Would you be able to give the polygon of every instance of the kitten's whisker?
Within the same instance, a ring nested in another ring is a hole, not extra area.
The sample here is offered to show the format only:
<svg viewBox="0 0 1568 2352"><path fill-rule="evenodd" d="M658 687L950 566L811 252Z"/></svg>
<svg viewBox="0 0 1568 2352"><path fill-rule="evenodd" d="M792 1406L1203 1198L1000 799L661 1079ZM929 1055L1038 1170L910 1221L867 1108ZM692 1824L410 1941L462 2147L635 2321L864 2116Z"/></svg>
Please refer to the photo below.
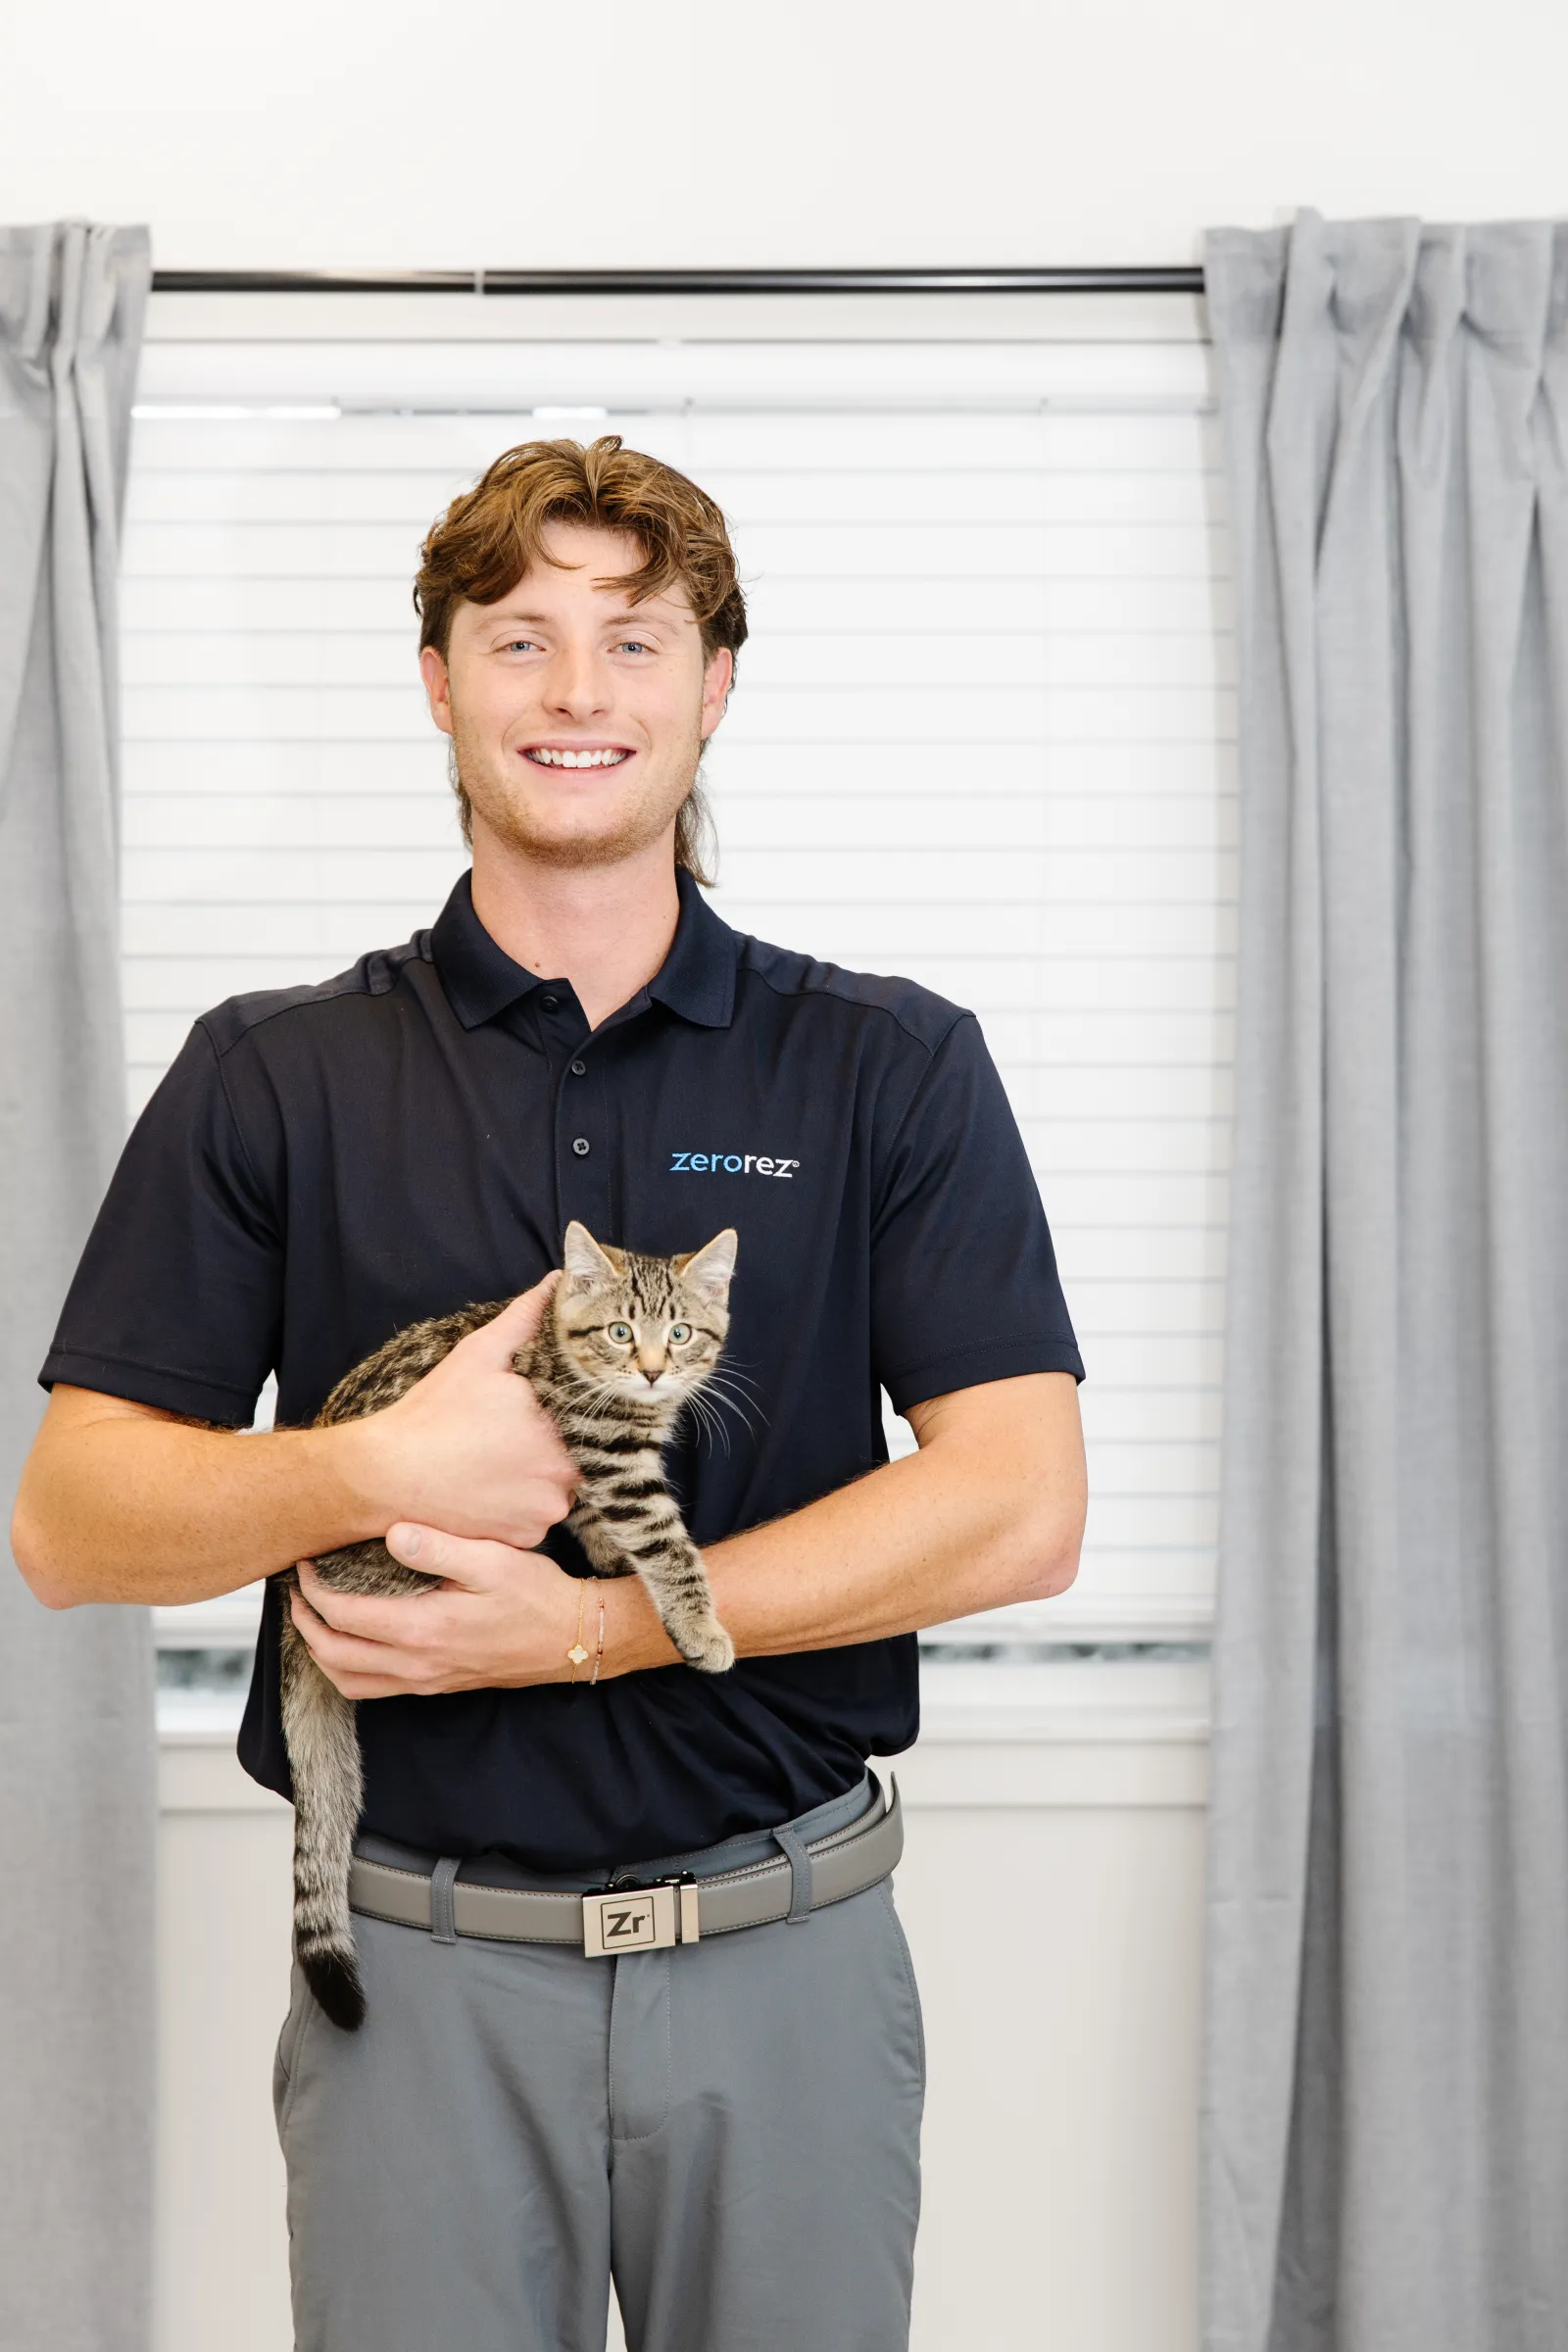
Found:
<svg viewBox="0 0 1568 2352"><path fill-rule="evenodd" d="M731 1449L729 1431L719 1400L705 1398L703 1402L704 1413L718 1445L727 1456Z"/></svg>
<svg viewBox="0 0 1568 2352"><path fill-rule="evenodd" d="M697 1393L690 1394L685 1401L691 1407L695 1420L708 1441L720 1443L726 1454L729 1450L729 1441L727 1429Z"/></svg>
<svg viewBox="0 0 1568 2352"><path fill-rule="evenodd" d="M765 1415L753 1419L753 1409L749 1409L749 1400L731 1396L711 1383L708 1384L708 1399L710 1409L720 1415L727 1413L733 1414L750 1435L757 1435L765 1423Z"/></svg>
<svg viewBox="0 0 1568 2352"><path fill-rule="evenodd" d="M605 1389L591 1393L589 1404L583 1408L583 1417L591 1422L602 1422L616 1415L619 1400L612 1390Z"/></svg>
<svg viewBox="0 0 1568 2352"><path fill-rule="evenodd" d="M765 1422L767 1416L762 1410L759 1397L750 1396L733 1381L726 1367L712 1374L705 1385L708 1393L730 1398L741 1407L759 1412Z"/></svg>
<svg viewBox="0 0 1568 2352"><path fill-rule="evenodd" d="M731 1398L741 1405L752 1410L761 1410L760 1399L735 1387L721 1376L716 1376L706 1384L707 1393L711 1396L719 1396Z"/></svg>

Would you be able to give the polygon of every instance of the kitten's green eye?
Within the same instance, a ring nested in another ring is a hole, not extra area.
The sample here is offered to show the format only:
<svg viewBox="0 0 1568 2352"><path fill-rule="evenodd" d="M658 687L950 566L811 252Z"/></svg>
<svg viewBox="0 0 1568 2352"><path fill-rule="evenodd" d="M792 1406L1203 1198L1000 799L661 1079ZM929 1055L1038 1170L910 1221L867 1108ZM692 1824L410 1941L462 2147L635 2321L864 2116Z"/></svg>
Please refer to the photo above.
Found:
<svg viewBox="0 0 1568 2352"><path fill-rule="evenodd" d="M676 1345L683 1344L692 1337L692 1327L685 1323L675 1323L670 1328L668 1336L671 1343Z"/></svg>
<svg viewBox="0 0 1568 2352"><path fill-rule="evenodd" d="M631 1327L623 1321L616 1321L608 1326L608 1335L612 1342L621 1345L629 1345L633 1338Z"/></svg>

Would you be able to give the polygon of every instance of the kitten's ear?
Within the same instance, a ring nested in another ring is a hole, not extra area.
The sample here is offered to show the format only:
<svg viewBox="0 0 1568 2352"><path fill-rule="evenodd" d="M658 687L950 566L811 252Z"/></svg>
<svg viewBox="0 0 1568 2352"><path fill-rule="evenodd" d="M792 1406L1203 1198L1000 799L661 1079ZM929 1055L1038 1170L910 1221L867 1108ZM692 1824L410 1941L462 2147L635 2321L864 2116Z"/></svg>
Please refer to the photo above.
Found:
<svg viewBox="0 0 1568 2352"><path fill-rule="evenodd" d="M615 1277L620 1270L618 1252L609 1251L598 1244L580 1222L573 1220L565 1228L563 1264L567 1279L596 1286Z"/></svg>
<svg viewBox="0 0 1568 2352"><path fill-rule="evenodd" d="M700 1250L674 1260L675 1270L680 1279L715 1300L726 1298L735 1264L738 1248L738 1235L734 1228L726 1228Z"/></svg>

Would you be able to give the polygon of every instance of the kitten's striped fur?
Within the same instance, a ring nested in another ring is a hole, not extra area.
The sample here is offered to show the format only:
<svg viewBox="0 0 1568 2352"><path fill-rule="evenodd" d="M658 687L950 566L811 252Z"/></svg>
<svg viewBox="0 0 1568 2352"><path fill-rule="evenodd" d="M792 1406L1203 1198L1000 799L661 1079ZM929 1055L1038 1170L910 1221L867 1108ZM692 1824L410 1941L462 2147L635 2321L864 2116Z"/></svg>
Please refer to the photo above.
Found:
<svg viewBox="0 0 1568 2352"><path fill-rule="evenodd" d="M558 1427L581 1476L567 1523L600 1576L640 1575L675 1646L691 1665L720 1673L733 1662L733 1645L713 1612L703 1563L663 1481L661 1454L682 1406L714 1371L724 1343L738 1236L728 1228L697 1252L666 1259L602 1247L575 1221L566 1228L564 1269L536 1336L513 1360ZM282 1718L295 1793L294 1947L315 1995L332 2022L351 2031L363 2020L364 2004L347 1895L353 1845L363 1802L363 1778L354 1708L318 1668L284 1606L281 1666ZM317 1418L317 1427L346 1421L389 1406L469 1334L501 1312L505 1301L473 1305L400 1332L337 1383ZM395 1561L379 1541L326 1552L315 1563L324 1583L340 1592L376 1594L412 1593L438 1581Z"/></svg>

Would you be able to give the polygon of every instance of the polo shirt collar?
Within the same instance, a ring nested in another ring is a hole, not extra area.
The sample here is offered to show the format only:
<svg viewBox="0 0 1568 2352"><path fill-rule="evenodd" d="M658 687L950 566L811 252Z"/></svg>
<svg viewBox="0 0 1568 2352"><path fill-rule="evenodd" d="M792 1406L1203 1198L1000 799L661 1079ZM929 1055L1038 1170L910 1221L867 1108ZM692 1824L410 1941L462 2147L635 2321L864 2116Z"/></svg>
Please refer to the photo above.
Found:
<svg viewBox="0 0 1568 2352"><path fill-rule="evenodd" d="M450 1004L465 1027L470 1029L489 1021L546 982L515 963L487 932L472 907L471 869L461 875L429 935L430 955ZM732 1017L739 936L712 911L689 873L677 872L680 908L675 936L662 968L648 984L646 995L696 1025L727 1027Z"/></svg>
<svg viewBox="0 0 1568 2352"><path fill-rule="evenodd" d="M648 995L692 1023L712 1028L728 1027L732 1018L740 936L713 911L691 875L683 869L677 871L680 910L675 936L662 966L648 985Z"/></svg>

